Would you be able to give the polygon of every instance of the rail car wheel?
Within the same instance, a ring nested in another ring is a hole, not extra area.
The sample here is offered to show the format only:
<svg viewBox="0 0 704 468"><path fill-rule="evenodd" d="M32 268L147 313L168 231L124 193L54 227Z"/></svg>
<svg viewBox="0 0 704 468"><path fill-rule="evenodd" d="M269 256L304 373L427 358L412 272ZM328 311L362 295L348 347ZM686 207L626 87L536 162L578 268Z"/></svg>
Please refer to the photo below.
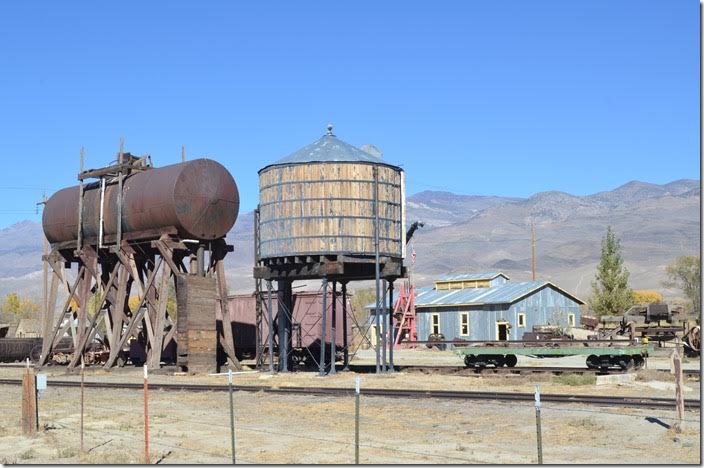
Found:
<svg viewBox="0 0 704 468"><path fill-rule="evenodd" d="M598 369L600 366L600 361L597 355L589 355L586 360L586 364L589 369Z"/></svg>
<svg viewBox="0 0 704 468"><path fill-rule="evenodd" d="M508 367L515 367L517 363L517 356L512 354L511 354L504 356L505 365Z"/></svg>
<svg viewBox="0 0 704 468"><path fill-rule="evenodd" d="M641 356L634 356L633 359L634 365L636 369L641 369L643 368L645 363L645 359Z"/></svg>
<svg viewBox="0 0 704 468"><path fill-rule="evenodd" d="M631 356L624 356L619 359L619 368L620 366L622 370L630 370L634 368L634 362Z"/></svg>
<svg viewBox="0 0 704 468"><path fill-rule="evenodd" d="M488 357L488 364L493 364L496 368L503 367L505 363L505 359L503 355L491 355L489 356Z"/></svg>
<svg viewBox="0 0 704 468"><path fill-rule="evenodd" d="M42 347L41 345L37 345L30 350L29 356L28 356L32 363L36 363L40 360L42 351Z"/></svg>
<svg viewBox="0 0 704 468"><path fill-rule="evenodd" d="M470 368L475 366L476 361L476 357L472 355L466 355L464 358L464 362L466 367Z"/></svg>

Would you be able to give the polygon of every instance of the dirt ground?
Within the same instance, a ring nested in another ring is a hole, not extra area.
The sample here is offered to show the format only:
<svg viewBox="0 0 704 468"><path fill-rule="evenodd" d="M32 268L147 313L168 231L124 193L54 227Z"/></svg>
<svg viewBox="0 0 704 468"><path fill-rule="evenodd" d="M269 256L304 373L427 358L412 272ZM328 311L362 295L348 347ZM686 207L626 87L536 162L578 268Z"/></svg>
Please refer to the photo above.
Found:
<svg viewBox="0 0 704 468"><path fill-rule="evenodd" d="M469 402L423 399L395 399L361 396L360 457L361 463L533 463L537 461L535 411L532 403ZM19 428L21 393L20 386L0 385L0 409L5 417L0 419L0 461L4 463L141 463L144 449L143 395L141 390L86 389L85 432L84 452L80 452L79 421L79 389L51 387L51 379L77 379L60 368L49 371L49 388L40 395L39 408L40 433L31 439L22 435ZM700 411L686 411L684 432L678 435L670 428L674 410L641 410L544 403L542 411L543 450L545 463L700 463ZM237 463L354 463L354 398L235 392ZM231 463L228 395L220 392L199 393L154 391L150 393L150 453L152 463ZM637 381L624 385L565 384L565 380L550 376L506 377L475 377L402 373L391 376L362 375L362 387L493 389L505 391L532 391L537 383L543 393L630 394L673 397L668 373L645 371ZM236 374L236 384L322 386L353 386L354 373L319 378L313 372L284 375ZM86 372L86 381L142 381L141 368L106 372L101 370ZM151 382L226 382L223 376L191 376L151 375ZM699 398L699 382L688 380L686 398ZM0 378L18 377L24 370L1 368Z"/></svg>

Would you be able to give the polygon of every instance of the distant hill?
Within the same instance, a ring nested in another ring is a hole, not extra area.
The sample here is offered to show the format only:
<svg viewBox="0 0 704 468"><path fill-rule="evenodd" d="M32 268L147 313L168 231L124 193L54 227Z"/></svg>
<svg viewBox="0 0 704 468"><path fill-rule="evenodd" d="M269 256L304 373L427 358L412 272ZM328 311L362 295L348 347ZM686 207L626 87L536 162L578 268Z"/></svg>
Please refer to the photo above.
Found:
<svg viewBox="0 0 704 468"><path fill-rule="evenodd" d="M611 225L621 239L626 266L631 271L631 286L636 289L657 289L670 296L679 295L679 291L664 291L660 283L665 277L665 266L677 256L698 254L700 248L699 229L700 182L696 180L678 180L661 186L633 180L611 191L582 196L553 191L541 192L526 199L496 196L472 196L434 191L421 192L407 198L407 223L421 219L427 225L418 231L413 240L417 255L413 276L418 284L426 284L442 273L501 270L516 280L530 280L530 224L535 223L537 242L537 277L551 280L583 299L590 294L590 286L600 254L600 243L607 225ZM28 220L0 230L0 296L12 291L38 298L41 293L41 226ZM226 238L236 249L227 257L226 264L230 289L237 292L252 291L254 282L251 276L253 260L253 212L241 213L236 225Z"/></svg>
<svg viewBox="0 0 704 468"><path fill-rule="evenodd" d="M456 219L450 224L429 222L427 229L421 229L414 240L417 256L415 275L418 282L430 282L435 275L447 272L490 270L502 270L516 280L531 279L530 222L535 224L537 243L537 267L538 277L552 280L579 297L588 297L596 266L599 260L601 239L608 225L612 226L621 240L625 263L631 274L632 288L663 290L661 283L665 276L665 266L679 255L697 255L700 249L699 228L700 183L695 180L679 180L663 185L632 181L611 191L585 196L577 196L555 191L538 193L526 199L494 199L493 204L462 220ZM409 202L422 206L435 197L425 191L409 198ZM409 207L408 221L414 220L417 213ZM474 197L467 197L466 206L473 206ZM452 203L458 207L464 204L456 197Z"/></svg>

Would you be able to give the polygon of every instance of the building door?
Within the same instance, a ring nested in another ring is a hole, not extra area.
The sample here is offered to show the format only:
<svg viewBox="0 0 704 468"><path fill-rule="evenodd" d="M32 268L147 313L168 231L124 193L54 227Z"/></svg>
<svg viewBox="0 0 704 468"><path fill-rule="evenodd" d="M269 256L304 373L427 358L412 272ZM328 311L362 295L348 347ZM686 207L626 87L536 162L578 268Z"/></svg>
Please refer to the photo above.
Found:
<svg viewBox="0 0 704 468"><path fill-rule="evenodd" d="M505 341L509 340L509 324L505 321L500 321L502 322L497 322L496 327L496 339L499 341Z"/></svg>

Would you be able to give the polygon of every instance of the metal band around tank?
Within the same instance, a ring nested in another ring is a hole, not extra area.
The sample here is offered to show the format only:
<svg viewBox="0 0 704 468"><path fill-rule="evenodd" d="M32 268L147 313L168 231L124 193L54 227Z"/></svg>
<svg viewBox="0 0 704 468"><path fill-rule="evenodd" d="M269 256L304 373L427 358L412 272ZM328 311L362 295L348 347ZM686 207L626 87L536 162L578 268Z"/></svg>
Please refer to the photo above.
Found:
<svg viewBox="0 0 704 468"><path fill-rule="evenodd" d="M260 187L260 191L265 190L269 188L281 186L285 185L302 184L325 183L338 183L342 182L351 183L363 183L372 184L376 182L372 180L344 179L324 179L320 180L300 180L280 182L267 185ZM395 188L399 188L402 186L397 183L382 181L378 181L378 185L387 185Z"/></svg>
<svg viewBox="0 0 704 468"><path fill-rule="evenodd" d="M345 238L368 239L372 239L374 238L371 236L351 235L335 234L337 235L319 236L308 235L269 239L264 240L260 239L260 244L300 239L330 239ZM379 237L380 240L384 240L389 241L396 243L401 243L398 239L386 237Z"/></svg>
<svg viewBox="0 0 704 468"><path fill-rule="evenodd" d="M260 203L260 207L276 204L295 202L308 201L339 201L353 201L374 202L374 199L356 198L342 198L320 197L314 197L310 198L301 198L281 200L277 200L269 202L264 203ZM380 200L379 203L394 206L401 206L401 203L388 201Z"/></svg>
<svg viewBox="0 0 704 468"><path fill-rule="evenodd" d="M323 215L319 216L306 216L290 217L275 219L271 219L264 221L260 221L260 225L263 225L278 222L284 222L292 220L326 219L357 219L374 220L374 217L365 216L343 215ZM394 223L400 223L399 219L391 218L379 217L379 221L388 221ZM343 237L341 236L335 235L335 237Z"/></svg>

